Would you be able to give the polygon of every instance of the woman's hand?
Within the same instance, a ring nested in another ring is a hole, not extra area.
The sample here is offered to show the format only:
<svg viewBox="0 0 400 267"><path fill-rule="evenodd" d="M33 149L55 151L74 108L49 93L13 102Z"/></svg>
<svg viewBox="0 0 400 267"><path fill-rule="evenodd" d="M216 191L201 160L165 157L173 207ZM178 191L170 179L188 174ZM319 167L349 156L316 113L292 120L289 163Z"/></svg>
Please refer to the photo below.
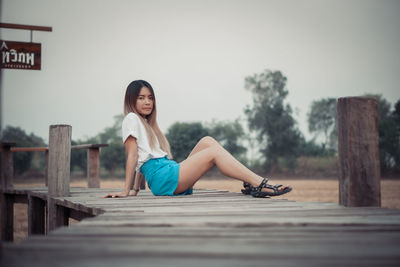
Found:
<svg viewBox="0 0 400 267"><path fill-rule="evenodd" d="M125 192L122 192L118 193L110 193L102 197L105 198L122 198L127 197L131 194L129 194Z"/></svg>
<svg viewBox="0 0 400 267"><path fill-rule="evenodd" d="M126 192L114 193L110 193L102 197L105 198L122 198L130 196L137 196L138 192L139 191L131 190L128 195Z"/></svg>

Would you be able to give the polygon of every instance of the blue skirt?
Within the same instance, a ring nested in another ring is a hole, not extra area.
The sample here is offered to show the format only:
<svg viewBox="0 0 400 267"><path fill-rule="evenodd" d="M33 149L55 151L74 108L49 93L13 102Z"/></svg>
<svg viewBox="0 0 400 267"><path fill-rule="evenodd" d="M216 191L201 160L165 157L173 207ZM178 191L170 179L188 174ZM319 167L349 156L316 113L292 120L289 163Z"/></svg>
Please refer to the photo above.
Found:
<svg viewBox="0 0 400 267"><path fill-rule="evenodd" d="M155 196L165 196L184 195L188 195L192 194L192 188L190 188L184 192L179 194L173 194L178 185L179 173L179 164L165 156L166 157L160 158L150 159L141 166L141 172L144 176L150 189Z"/></svg>

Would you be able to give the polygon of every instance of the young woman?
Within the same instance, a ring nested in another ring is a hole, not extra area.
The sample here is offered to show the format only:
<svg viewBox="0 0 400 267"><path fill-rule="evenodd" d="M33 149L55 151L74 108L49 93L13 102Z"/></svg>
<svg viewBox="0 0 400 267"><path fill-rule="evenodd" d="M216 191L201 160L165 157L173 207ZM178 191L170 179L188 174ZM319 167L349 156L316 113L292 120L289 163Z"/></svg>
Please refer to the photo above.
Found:
<svg viewBox="0 0 400 267"><path fill-rule="evenodd" d="M287 186L267 184L268 178L263 178L251 171L238 161L215 140L208 136L201 139L190 153L187 159L179 163L173 161L168 141L159 128L156 118L157 112L155 95L152 86L144 80L137 80L130 83L126 91L124 103L124 119L122 125L122 136L126 151L126 169L125 188L123 192L107 194L103 197L121 197L134 196L138 194L143 174L148 185L154 195L181 195L192 194L192 186L210 169L216 165L224 175L243 181L244 185L243 194L250 194L255 197L263 197L280 195L291 191L291 187ZM136 170L137 175L132 189L132 182Z"/></svg>

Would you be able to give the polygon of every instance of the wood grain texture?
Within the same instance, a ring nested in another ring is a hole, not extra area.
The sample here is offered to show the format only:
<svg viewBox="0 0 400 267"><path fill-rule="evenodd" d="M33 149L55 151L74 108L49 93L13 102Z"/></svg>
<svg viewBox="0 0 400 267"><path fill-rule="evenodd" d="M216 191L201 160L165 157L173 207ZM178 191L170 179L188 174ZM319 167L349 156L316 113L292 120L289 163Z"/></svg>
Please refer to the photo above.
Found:
<svg viewBox="0 0 400 267"><path fill-rule="evenodd" d="M29 195L28 200L28 235L41 234L45 234L45 201L39 198Z"/></svg>
<svg viewBox="0 0 400 267"><path fill-rule="evenodd" d="M337 110L338 112L338 139L339 161L339 204L346 206L381 206L380 177L379 144L377 102L374 98L360 97L338 98Z"/></svg>
<svg viewBox="0 0 400 267"><path fill-rule="evenodd" d="M14 213L13 206L14 208L13 195L7 194L0 191L0 241L12 241L13 239L13 229Z"/></svg>
<svg viewBox="0 0 400 267"><path fill-rule="evenodd" d="M153 196L149 190L139 192L139 196L119 199L105 199L101 197L107 192L119 191L119 189L71 188L69 197L49 197L62 214L84 220L65 228L65 220L58 220L58 227L44 236L34 235L19 244L4 243L1 266L115 266L202 266L380 266L398 266L400 262L400 210L385 209L378 207L344 207L334 203L304 202L296 202L283 199L259 199L237 193L220 191L195 189L192 196L162 197ZM25 194L40 196L43 200L47 196L45 188L25 189L10 189L10 193L21 196ZM98 216L87 218L80 217L85 212Z"/></svg>
<svg viewBox="0 0 400 267"><path fill-rule="evenodd" d="M88 187L91 188L99 188L100 186L100 152L99 148L88 148L87 151L87 175Z"/></svg>
<svg viewBox="0 0 400 267"><path fill-rule="evenodd" d="M72 127L68 125L51 125L49 132L49 151L48 174L48 188L50 196L69 196L70 171L71 138L72 131Z"/></svg>
<svg viewBox="0 0 400 267"><path fill-rule="evenodd" d="M13 158L11 150L12 147L15 146L15 143L1 143L0 141L0 162L1 160L0 169L0 191L8 189L13 188L13 181L14 173L13 162Z"/></svg>

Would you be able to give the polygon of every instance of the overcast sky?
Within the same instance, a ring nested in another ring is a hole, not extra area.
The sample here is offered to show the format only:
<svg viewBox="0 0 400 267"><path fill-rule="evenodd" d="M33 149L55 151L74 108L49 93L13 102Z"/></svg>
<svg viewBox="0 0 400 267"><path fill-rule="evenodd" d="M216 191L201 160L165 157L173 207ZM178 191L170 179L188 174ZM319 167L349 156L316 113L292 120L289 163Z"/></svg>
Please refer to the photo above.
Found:
<svg viewBox="0 0 400 267"><path fill-rule="evenodd" d="M129 82L136 79L144 79L151 83L156 92L159 124L164 132L175 121L200 121L245 119L243 111L246 105L251 103L251 94L244 89L244 77L267 70L281 70L288 79L287 87L289 91L287 101L293 108L301 131L309 138L306 117L312 101L327 97L340 97L374 93L381 94L392 104L400 98L400 1L376 0L313 1L309 0L277 1L158 1L34 0L2 0L1 22L53 27L53 32L33 32L33 41L42 44L42 71L2 69L2 127L9 125L18 126L48 140L49 124L72 124L72 138L76 140L94 136L113 123L113 116L122 113L124 93ZM1 38L5 40L30 41L30 31L0 29Z"/></svg>

